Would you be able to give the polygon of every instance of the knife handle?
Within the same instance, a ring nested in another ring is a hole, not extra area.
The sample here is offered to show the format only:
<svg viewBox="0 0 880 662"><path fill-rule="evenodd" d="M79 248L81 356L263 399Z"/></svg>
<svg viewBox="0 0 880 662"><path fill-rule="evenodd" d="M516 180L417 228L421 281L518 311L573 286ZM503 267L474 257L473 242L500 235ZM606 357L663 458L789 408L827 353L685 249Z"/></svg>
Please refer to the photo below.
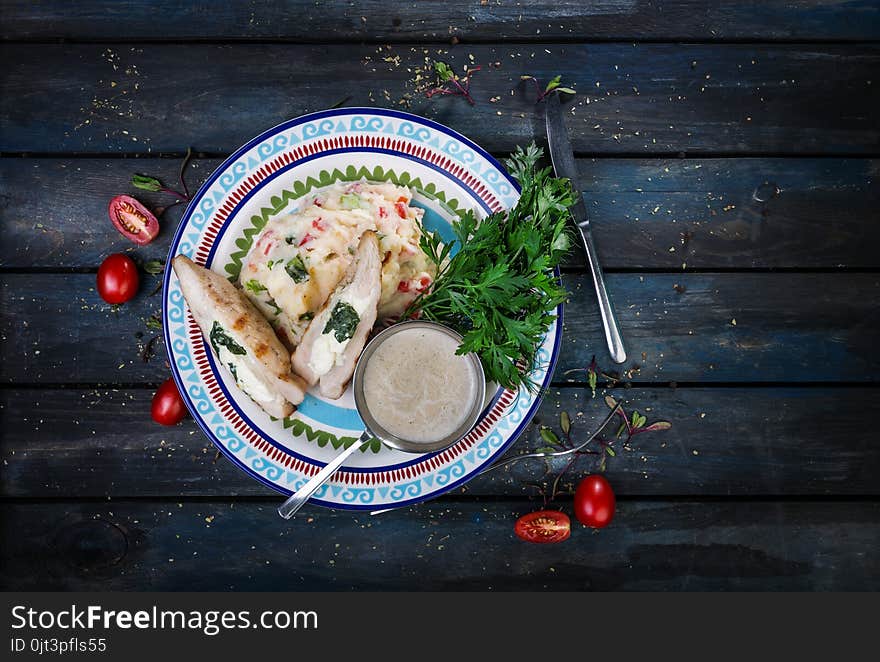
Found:
<svg viewBox="0 0 880 662"><path fill-rule="evenodd" d="M610 355L614 362L620 364L626 361L627 356L623 343L618 323L611 304L606 288L603 275L590 231L578 224L589 267L592 275L597 296L603 326Z"/></svg>

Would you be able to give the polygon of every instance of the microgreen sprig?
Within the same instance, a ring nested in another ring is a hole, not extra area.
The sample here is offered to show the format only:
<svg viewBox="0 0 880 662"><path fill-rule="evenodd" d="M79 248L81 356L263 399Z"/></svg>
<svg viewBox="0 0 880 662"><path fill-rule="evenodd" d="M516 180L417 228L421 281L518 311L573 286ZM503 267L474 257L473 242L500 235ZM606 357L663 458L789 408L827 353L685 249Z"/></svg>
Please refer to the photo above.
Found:
<svg viewBox="0 0 880 662"><path fill-rule="evenodd" d="M542 89L538 80L535 76L529 75L523 75L519 78L523 81L530 81L534 83L537 93L536 103L542 101L549 95L554 92L559 93L576 94L575 90L569 87L561 85L561 75L556 76Z"/></svg>
<svg viewBox="0 0 880 662"><path fill-rule="evenodd" d="M131 184L136 188L152 192L159 192L174 196L177 200L170 204L156 209L156 216L159 217L168 209L185 202L189 202L191 198L185 179L184 174L192 155L192 148L187 148L186 154L181 164L179 172L179 181L182 192L165 186L159 179L151 176L139 174L134 174L131 179Z"/></svg>
<svg viewBox="0 0 880 662"><path fill-rule="evenodd" d="M434 66L435 73L437 74L437 85L426 90L425 93L426 97L430 98L436 95L463 96L472 106L476 103L470 93L470 84L472 75L481 69L480 65L468 68L463 77L458 76L452 68L446 63L439 61L435 61Z"/></svg>
<svg viewBox="0 0 880 662"><path fill-rule="evenodd" d="M622 422L613 437L606 437L601 434L609 422L607 418L599 430L578 446L573 439L570 415L563 411L560 415L559 425L561 434L546 426L542 426L539 431L542 441L549 445L536 451L549 454L570 451L571 457L561 470L556 472L549 486L543 483L529 482L528 485L536 488L542 496L545 508L558 496L560 480L584 457L591 456L594 464L590 471L605 472L608 458L617 457L616 445L627 449L633 437L641 433L667 430L672 427L669 421L657 421L647 425L647 418L635 409L629 417L621 404L609 395L604 399L611 412L611 416L618 417ZM549 465L545 477L550 473ZM594 441L594 446L589 448Z"/></svg>

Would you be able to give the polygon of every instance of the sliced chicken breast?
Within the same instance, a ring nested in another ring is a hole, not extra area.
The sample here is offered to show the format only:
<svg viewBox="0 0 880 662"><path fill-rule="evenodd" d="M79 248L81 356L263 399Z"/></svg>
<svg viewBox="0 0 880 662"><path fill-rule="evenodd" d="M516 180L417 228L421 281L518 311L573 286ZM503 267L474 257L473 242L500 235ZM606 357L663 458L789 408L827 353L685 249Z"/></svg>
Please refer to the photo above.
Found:
<svg viewBox="0 0 880 662"><path fill-rule="evenodd" d="M376 319L378 303L381 291L380 274L381 264L376 233L367 230L361 237L354 259L345 276L326 304L313 319L292 356L293 369L310 384L320 383L320 394L335 400L341 396L352 376L359 356Z"/></svg>
<svg viewBox="0 0 880 662"><path fill-rule="evenodd" d="M182 292L192 314L220 363L232 373L238 387L270 415L280 419L289 416L296 405L302 402L307 387L299 377L291 372L290 356L266 320L242 292L221 275L196 264L186 256L177 255L171 264L179 280Z"/></svg>

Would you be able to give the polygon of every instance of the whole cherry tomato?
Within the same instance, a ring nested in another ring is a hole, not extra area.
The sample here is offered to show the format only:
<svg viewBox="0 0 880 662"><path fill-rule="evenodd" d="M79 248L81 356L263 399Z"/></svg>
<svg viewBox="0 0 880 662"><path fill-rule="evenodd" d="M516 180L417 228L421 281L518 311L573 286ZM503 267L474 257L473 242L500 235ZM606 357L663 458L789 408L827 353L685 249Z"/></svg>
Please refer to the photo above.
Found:
<svg viewBox="0 0 880 662"><path fill-rule="evenodd" d="M110 201L108 210L111 221L121 234L138 245L144 245L150 243L157 235L159 231L159 223L156 217L149 210L133 197L126 195L120 195L115 197Z"/></svg>
<svg viewBox="0 0 880 662"><path fill-rule="evenodd" d="M515 533L520 539L534 543L552 543L564 541L570 537L570 519L565 513L554 510L543 510L524 515L517 520L515 526Z"/></svg>
<svg viewBox="0 0 880 662"><path fill-rule="evenodd" d="M187 410L176 385L173 378L169 378L161 385L153 397L151 409L151 415L154 421L163 425L176 425L186 416Z"/></svg>
<svg viewBox="0 0 880 662"><path fill-rule="evenodd" d="M109 304L121 304L133 298L138 291L139 283L139 276L137 268L133 260L126 255L117 253L109 256L100 265L97 276L97 289L100 295Z"/></svg>
<svg viewBox="0 0 880 662"><path fill-rule="evenodd" d="M602 528L609 524L614 516L616 500L612 487L604 477L599 475L590 475L583 479L579 484L576 490L574 500L574 510L577 519L584 525L595 528Z"/></svg>

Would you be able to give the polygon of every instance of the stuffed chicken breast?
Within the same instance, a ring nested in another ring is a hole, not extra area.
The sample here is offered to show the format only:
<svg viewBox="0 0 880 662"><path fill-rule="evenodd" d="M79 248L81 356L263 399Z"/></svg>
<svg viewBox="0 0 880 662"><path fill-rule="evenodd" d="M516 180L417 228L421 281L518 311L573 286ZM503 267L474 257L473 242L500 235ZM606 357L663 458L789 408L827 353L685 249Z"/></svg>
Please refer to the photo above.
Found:
<svg viewBox="0 0 880 662"><path fill-rule="evenodd" d="M300 378L291 372L290 355L276 336L271 326L244 294L222 276L194 263L187 256L179 255L172 262L184 297L192 314L220 363L231 372L237 386L270 415L279 418L289 416L304 397L306 386Z"/></svg>
<svg viewBox="0 0 880 662"><path fill-rule="evenodd" d="M381 266L378 243L375 233L368 231L362 235L352 263L344 278L321 310L314 317L292 357L293 369L311 385L319 383L321 394L329 398L335 399L340 397L352 376L359 356L376 319L381 290L380 283Z"/></svg>
<svg viewBox="0 0 880 662"><path fill-rule="evenodd" d="M434 270L420 248L422 210L410 205L412 195L408 187L361 181L333 185L316 192L290 212L271 219L262 230L242 264L240 283L246 294L265 315L283 342L291 349L298 345L311 321L323 307L346 273L358 248L359 240L366 231L376 232L380 263L380 290L379 313L381 318L399 316L415 298L433 282Z"/></svg>

